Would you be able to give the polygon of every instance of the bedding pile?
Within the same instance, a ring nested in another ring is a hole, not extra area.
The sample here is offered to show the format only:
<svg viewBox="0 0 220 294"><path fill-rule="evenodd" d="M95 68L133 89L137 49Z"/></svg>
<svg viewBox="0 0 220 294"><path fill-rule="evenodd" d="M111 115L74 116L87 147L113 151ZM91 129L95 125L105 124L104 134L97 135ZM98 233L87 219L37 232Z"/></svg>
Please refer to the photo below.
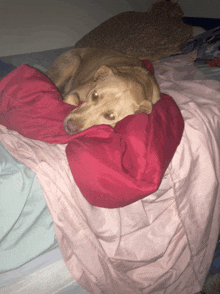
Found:
<svg viewBox="0 0 220 294"><path fill-rule="evenodd" d="M63 122L67 114L75 107L63 103L60 94L48 78L35 69L33 69L26 65L22 65L1 81L0 86L1 99L0 106L0 123L4 125L9 129L15 130L28 138L45 141L49 143L67 143L66 152L69 164L75 180L83 195L92 205L109 208L122 207L142 198L157 190L163 175L180 141L183 130L183 120L180 112L176 104L171 97L162 94L161 99L155 106L151 114L147 115L143 113L128 117L117 123L114 129L108 125L95 126L77 134L71 136L64 133Z"/></svg>
<svg viewBox="0 0 220 294"><path fill-rule="evenodd" d="M23 126L15 125L16 119L14 110L19 109L19 103L14 106L13 96L16 86L5 88L2 93L10 93L7 103L1 100L1 106L8 109L5 118L0 121L7 126L0 126L0 140L10 154L34 171L42 187L46 202L52 217L57 238L65 263L73 276L88 292L96 294L107 293L120 294L125 293L190 294L200 291L211 263L219 231L219 212L220 146L220 84L214 81L192 80L190 78L202 75L192 64L190 69L187 57L177 57L169 61L159 61L154 63L156 77L165 98L160 101L170 105L169 95L175 100L184 119L184 130L176 144L177 149L173 148L174 155L170 156L158 188L151 194L125 206L110 209L91 205L75 181L75 176L81 164L78 165L73 178L66 154L67 138L60 125L57 138L62 139L62 145L57 141L47 143L26 135L23 128L25 121L19 113ZM54 129L44 124L43 137L47 139L55 134ZM103 126L101 129L107 140L113 134L107 126ZM60 117L70 110L70 105L68 109L57 115L57 125ZM29 135L38 134L36 120L34 132L30 131ZM91 138L96 136L95 128L90 129ZM23 98L28 105L29 96L27 91ZM173 121L175 128L182 127L175 124L178 120ZM142 114L134 116L142 120ZM76 150L79 145L76 134L76 145ZM86 185L87 170L84 171ZM39 96L35 96L36 103ZM86 138L87 131L82 138Z"/></svg>

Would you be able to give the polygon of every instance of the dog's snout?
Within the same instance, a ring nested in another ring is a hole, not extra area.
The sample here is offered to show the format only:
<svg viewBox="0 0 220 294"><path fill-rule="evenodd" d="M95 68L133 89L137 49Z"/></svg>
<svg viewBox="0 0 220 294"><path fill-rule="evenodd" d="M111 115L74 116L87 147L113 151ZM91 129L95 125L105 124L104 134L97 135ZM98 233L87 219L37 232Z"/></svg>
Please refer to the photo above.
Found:
<svg viewBox="0 0 220 294"><path fill-rule="evenodd" d="M64 128L67 134L73 134L77 133L81 131L81 128L75 123L73 119L69 118L68 120L68 118L64 120Z"/></svg>

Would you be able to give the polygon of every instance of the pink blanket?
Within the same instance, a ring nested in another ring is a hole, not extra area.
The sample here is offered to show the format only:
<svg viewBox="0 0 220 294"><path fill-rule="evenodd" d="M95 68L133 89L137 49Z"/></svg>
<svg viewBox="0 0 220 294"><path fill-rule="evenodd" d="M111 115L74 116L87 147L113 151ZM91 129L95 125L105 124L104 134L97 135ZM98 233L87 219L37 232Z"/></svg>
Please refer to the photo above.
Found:
<svg viewBox="0 0 220 294"><path fill-rule="evenodd" d="M9 130L0 125L0 140L12 155L35 171L43 188L46 201L54 221L54 225L58 241L65 261L72 275L88 292L96 294L136 294L140 293L151 294L190 294L200 291L211 262L219 230L220 202L220 191L219 187L220 173L220 83L212 81L196 80L189 80L186 74L189 62L184 59L173 59L155 64L156 73L162 92L172 96L178 105L184 118L185 128L181 141L165 173L158 190L147 197L121 208L108 209L93 206L83 197L72 176L65 153L65 145L47 143L26 138L14 131ZM191 64L190 78L201 75Z"/></svg>

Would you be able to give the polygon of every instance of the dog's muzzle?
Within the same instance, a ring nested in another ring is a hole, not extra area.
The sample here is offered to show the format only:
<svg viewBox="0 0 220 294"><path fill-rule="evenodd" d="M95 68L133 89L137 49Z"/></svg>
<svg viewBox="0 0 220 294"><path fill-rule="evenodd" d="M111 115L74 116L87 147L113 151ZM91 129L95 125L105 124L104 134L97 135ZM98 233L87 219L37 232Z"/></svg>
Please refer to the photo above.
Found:
<svg viewBox="0 0 220 294"><path fill-rule="evenodd" d="M74 120L70 118L66 118L64 121L64 128L66 133L71 135L77 133L81 131L81 128L77 125L75 124Z"/></svg>

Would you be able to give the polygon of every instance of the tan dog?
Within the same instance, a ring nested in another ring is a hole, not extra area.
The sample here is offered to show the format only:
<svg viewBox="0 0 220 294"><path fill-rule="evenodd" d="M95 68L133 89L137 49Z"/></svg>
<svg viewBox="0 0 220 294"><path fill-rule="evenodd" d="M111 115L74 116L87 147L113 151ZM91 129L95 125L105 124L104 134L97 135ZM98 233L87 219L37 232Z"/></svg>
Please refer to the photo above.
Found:
<svg viewBox="0 0 220 294"><path fill-rule="evenodd" d="M62 93L63 101L69 104L77 106L81 100L84 103L71 112L64 121L64 126L67 133L72 134L82 131L94 125L106 124L114 127L117 122L121 120L126 116L141 112L151 113L152 107L160 98L160 92L159 87L154 76L139 60L134 57L129 57L122 53L114 50L89 48L84 48L80 49L73 49L61 55L50 67L46 74Z"/></svg>

